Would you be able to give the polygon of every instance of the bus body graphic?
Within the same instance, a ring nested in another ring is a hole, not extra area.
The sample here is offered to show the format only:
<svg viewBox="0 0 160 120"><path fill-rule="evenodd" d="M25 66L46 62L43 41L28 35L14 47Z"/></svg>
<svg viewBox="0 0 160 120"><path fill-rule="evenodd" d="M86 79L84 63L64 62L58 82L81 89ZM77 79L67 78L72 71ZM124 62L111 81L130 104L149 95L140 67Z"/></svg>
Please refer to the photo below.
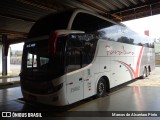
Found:
<svg viewBox="0 0 160 120"><path fill-rule="evenodd" d="M126 82L140 77L144 78L148 76L151 71L155 69L155 60L153 39L146 36L141 36L129 29L124 25L112 21L99 15L82 10L72 10L54 14L50 14L40 19L34 24L29 33L28 38L25 42L23 52L22 63L22 67L20 75L20 80L23 97L27 100L51 105L60 106L71 104L89 97L96 95L100 97L104 96L112 88Z"/></svg>

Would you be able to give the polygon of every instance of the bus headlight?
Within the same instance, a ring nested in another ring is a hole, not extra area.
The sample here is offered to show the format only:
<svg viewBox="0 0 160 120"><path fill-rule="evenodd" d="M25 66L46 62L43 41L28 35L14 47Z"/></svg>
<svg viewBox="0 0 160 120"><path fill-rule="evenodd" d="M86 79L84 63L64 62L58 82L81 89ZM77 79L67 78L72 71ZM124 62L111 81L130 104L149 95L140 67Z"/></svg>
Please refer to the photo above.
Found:
<svg viewBox="0 0 160 120"><path fill-rule="evenodd" d="M63 87L63 83L59 84L58 86L54 86L54 92L56 92L62 88Z"/></svg>
<svg viewBox="0 0 160 120"><path fill-rule="evenodd" d="M53 93L58 91L63 87L63 83L60 84L56 86L52 86L54 87L47 92L49 93Z"/></svg>

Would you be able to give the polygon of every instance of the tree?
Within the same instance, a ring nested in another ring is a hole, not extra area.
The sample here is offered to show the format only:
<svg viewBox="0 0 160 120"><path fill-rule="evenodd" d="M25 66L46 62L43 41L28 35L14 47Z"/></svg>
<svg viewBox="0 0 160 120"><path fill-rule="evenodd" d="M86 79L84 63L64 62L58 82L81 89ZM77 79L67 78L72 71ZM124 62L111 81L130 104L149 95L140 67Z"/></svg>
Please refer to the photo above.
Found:
<svg viewBox="0 0 160 120"><path fill-rule="evenodd" d="M134 40L134 39L123 36L117 39L119 40L116 41L124 43L133 44Z"/></svg>

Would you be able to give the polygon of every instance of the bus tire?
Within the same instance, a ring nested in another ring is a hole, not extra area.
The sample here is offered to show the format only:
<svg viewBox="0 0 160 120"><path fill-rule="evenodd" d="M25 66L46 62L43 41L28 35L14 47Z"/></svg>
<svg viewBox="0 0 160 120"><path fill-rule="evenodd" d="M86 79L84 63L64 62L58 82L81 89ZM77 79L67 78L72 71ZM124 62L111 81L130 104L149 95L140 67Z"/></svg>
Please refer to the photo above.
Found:
<svg viewBox="0 0 160 120"><path fill-rule="evenodd" d="M149 69L147 68L146 67L147 71L146 77L148 77L150 73L149 74Z"/></svg>
<svg viewBox="0 0 160 120"><path fill-rule="evenodd" d="M148 75L152 74L150 73L151 71L151 69L149 65L148 68Z"/></svg>
<svg viewBox="0 0 160 120"><path fill-rule="evenodd" d="M97 97L101 97L105 96L106 92L106 82L104 78L103 77L99 79L101 80L98 81L97 88Z"/></svg>
<svg viewBox="0 0 160 120"><path fill-rule="evenodd" d="M143 71L143 74L141 78L144 79L148 76L148 72L146 66Z"/></svg>

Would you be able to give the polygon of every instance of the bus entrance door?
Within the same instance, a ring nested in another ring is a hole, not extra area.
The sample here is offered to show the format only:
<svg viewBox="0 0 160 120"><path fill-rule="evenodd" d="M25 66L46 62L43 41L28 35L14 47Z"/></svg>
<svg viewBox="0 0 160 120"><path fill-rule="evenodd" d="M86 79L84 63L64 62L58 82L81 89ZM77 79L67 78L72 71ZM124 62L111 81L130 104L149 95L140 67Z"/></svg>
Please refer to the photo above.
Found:
<svg viewBox="0 0 160 120"><path fill-rule="evenodd" d="M73 74L71 73L67 75L67 97L69 104L73 103L82 99L83 99L83 71L77 71L76 75L74 72Z"/></svg>

